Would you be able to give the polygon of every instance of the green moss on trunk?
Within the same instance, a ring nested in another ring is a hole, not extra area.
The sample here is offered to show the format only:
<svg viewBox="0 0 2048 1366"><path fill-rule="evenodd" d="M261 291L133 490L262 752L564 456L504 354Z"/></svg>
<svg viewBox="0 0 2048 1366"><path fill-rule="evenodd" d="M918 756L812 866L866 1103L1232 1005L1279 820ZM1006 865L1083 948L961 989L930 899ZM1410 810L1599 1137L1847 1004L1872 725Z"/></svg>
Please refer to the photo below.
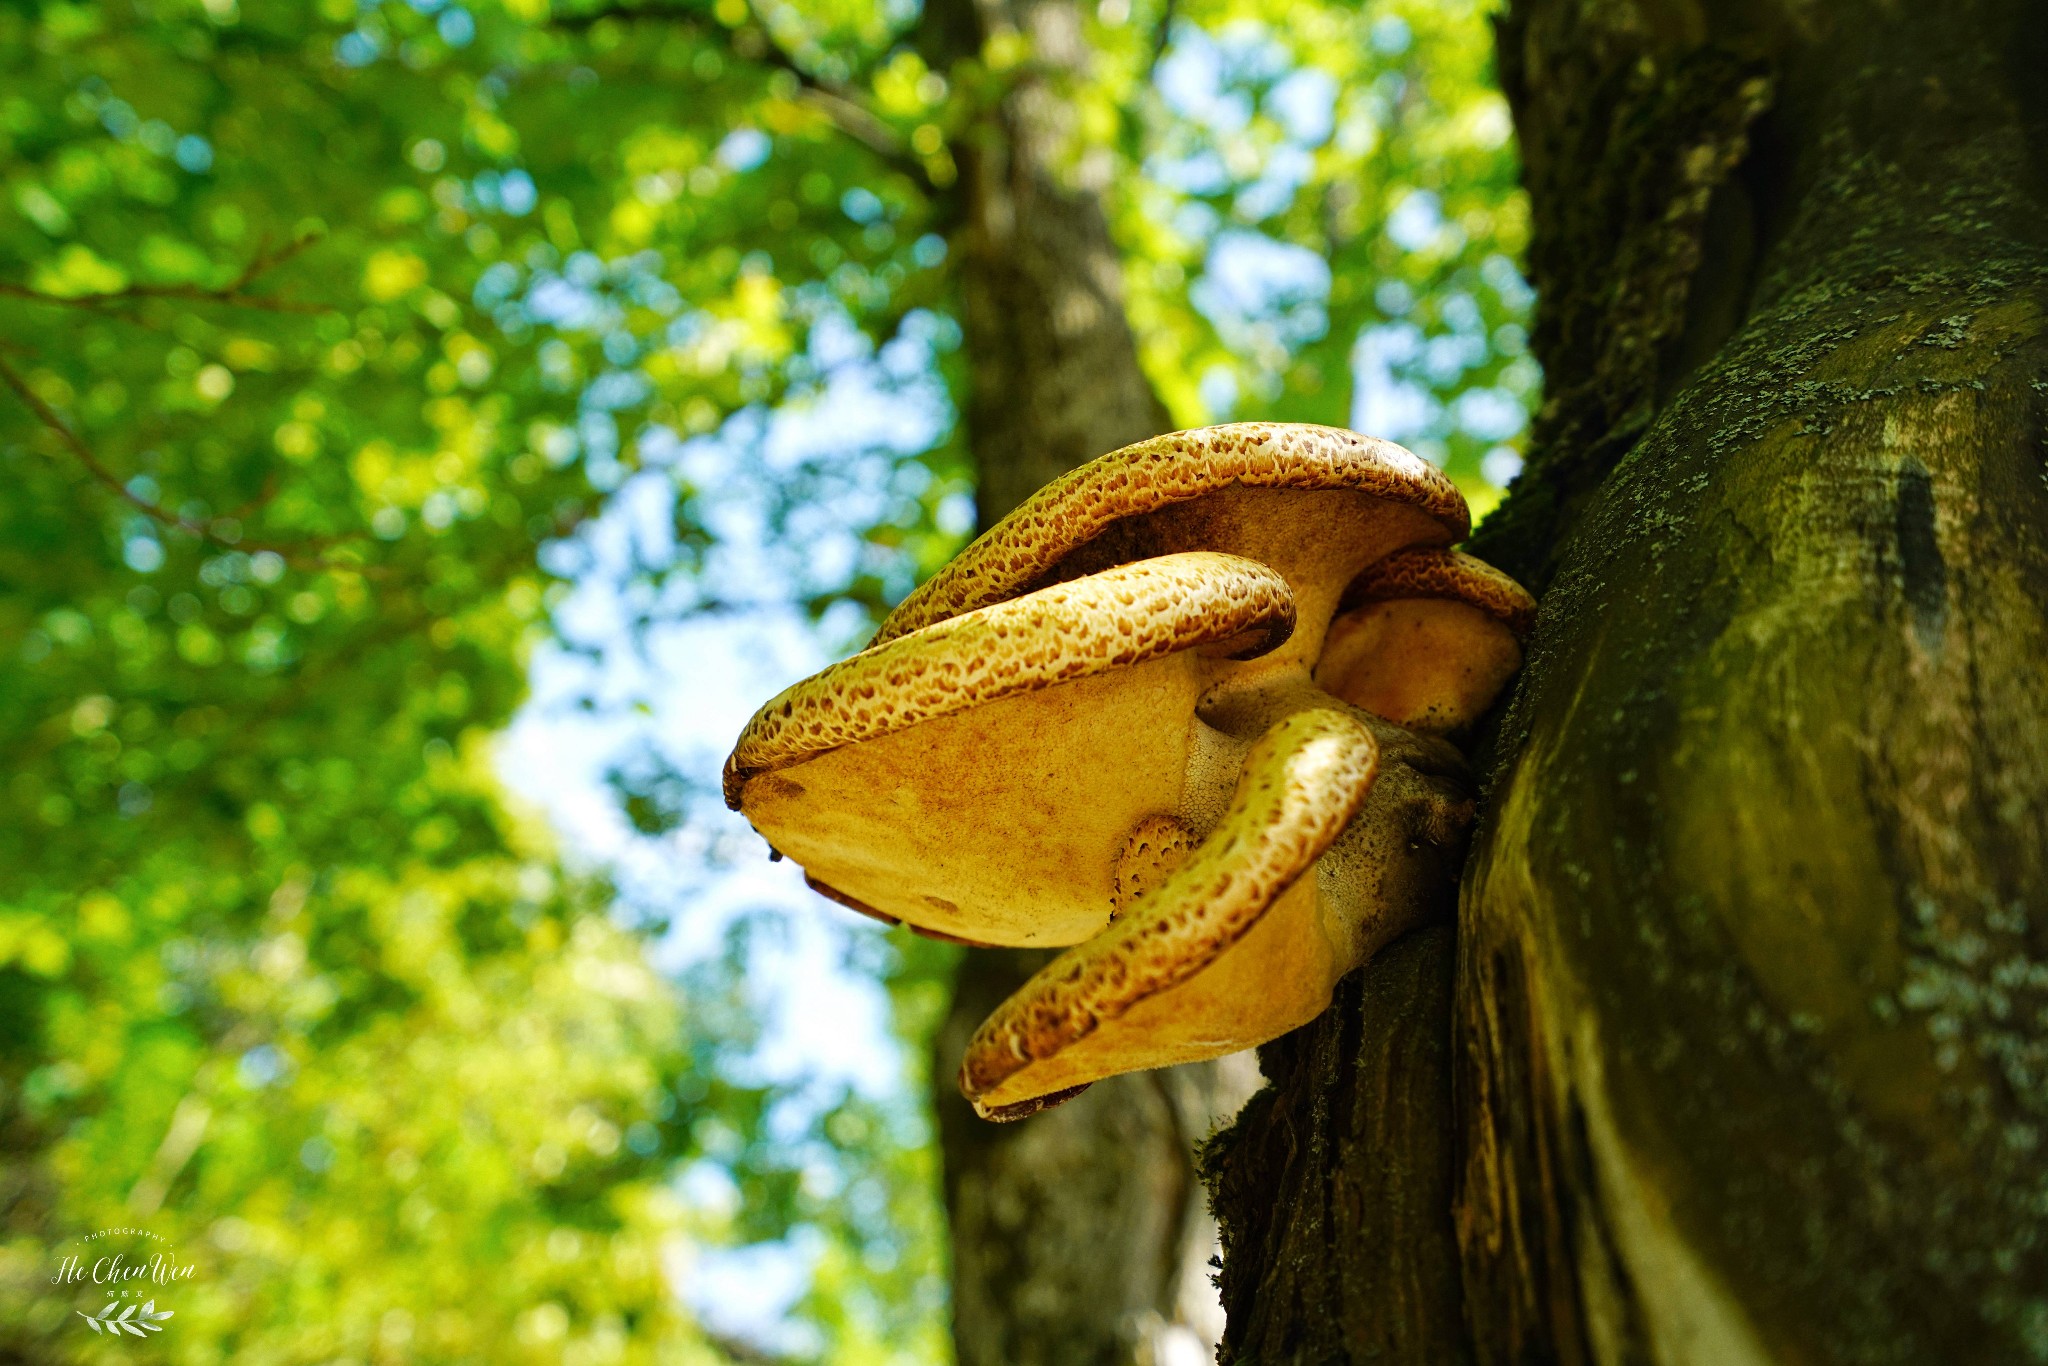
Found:
<svg viewBox="0 0 2048 1366"><path fill-rule="evenodd" d="M1944 6L1522 2L1503 25L1504 66L1528 153L1543 318L1536 338L1552 387L1526 477L1478 548L1548 591L1525 673L1490 742L1491 788L1463 888L1451 1030L1457 1167L1458 1316L1485 1362L2025 1362L2048 1352L2048 743L2048 503L2040 428L2048 281L2038 14L2002 0ZM1235 1247L1287 1245L1304 1215L1273 1196L1338 1181L1343 1143L1291 1149L1268 1181L1223 1181L1217 1199ZM1246 1115L1232 1148L1271 1152L1355 1083L1341 1068ZM1291 1310L1281 1269L1225 1277L1233 1318L1373 1315L1341 1282L1327 1304ZM1367 1354L1296 1346L1238 1360L1354 1362ZM1365 1225L1338 1220L1310 1238L1341 1250ZM1434 1188L1437 1155L1416 1154L1415 1188Z"/></svg>

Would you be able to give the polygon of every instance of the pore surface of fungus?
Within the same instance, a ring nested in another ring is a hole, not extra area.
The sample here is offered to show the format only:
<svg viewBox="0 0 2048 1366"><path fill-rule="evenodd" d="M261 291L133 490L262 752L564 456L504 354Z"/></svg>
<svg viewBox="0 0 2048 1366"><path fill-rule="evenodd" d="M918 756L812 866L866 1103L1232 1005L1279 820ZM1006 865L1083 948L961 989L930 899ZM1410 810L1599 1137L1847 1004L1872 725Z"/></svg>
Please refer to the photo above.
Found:
<svg viewBox="0 0 2048 1366"><path fill-rule="evenodd" d="M784 691L751 720L725 767L725 797L826 896L922 933L979 944L1072 946L996 1011L971 1040L960 1085L984 1116L1021 1118L1106 1075L1222 1054L1268 1040L1318 1015L1338 978L1443 902L1472 804L1454 739L1485 711L1516 668L1535 604L1511 579L1450 547L1468 528L1462 497L1434 467L1392 444L1321 426L1249 423L1171 434L1112 453L1047 486L979 539L891 614L868 649Z"/></svg>

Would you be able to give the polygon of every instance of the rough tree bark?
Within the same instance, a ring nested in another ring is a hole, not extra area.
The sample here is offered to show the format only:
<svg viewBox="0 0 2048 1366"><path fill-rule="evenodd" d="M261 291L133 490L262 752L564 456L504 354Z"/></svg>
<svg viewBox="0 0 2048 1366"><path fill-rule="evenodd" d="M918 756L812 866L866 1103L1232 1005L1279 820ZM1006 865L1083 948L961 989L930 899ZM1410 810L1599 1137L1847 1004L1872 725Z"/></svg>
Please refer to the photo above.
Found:
<svg viewBox="0 0 2048 1366"><path fill-rule="evenodd" d="M1417 935L1364 971L1326 1018L1266 1052L1273 1083L1208 1157L1225 1233L1226 1362L1843 1363L2048 1361L2048 545L2043 393L2048 393L2048 16L2032 0L1517 0L1500 26L1502 79L1517 113L1536 228L1537 344L1551 387L1525 475L1476 548L1545 593L1526 672L1479 759L1489 781L1455 926Z"/></svg>
<svg viewBox="0 0 2048 1366"><path fill-rule="evenodd" d="M1051 957L1040 953L969 950L935 1048L934 1091L952 1244L954 1337L959 1366L1115 1366L1159 1360L1172 1337L1213 1343L1221 1325L1209 1269L1216 1238L1192 1164L1192 1148L1248 1089L1249 1058L1235 1068L1206 1064L1104 1082L1065 1106L1021 1124L995 1126L975 1117L953 1083L967 1040L980 1020ZM1168 428L1170 422L1141 370L1124 310L1120 258L1108 231L1094 167L1070 165L1071 132L1060 80L1081 70L1089 55L1078 10L1064 0L930 0L924 11L927 60L944 71L1007 29L1029 38L1032 63L955 143L962 223L954 235L969 378L964 425L977 470L979 518L986 526L1047 481L1089 459Z"/></svg>

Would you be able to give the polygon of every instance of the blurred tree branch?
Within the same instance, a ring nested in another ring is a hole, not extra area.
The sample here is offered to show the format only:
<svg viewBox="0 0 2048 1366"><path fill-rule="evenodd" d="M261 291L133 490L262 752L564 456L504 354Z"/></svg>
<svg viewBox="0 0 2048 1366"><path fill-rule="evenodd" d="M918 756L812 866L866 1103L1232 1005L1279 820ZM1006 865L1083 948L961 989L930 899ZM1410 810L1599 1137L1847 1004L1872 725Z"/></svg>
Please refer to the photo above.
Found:
<svg viewBox="0 0 2048 1366"><path fill-rule="evenodd" d="M1177 16L1178 0L1165 0L1151 36L1150 51L1145 70L1145 86L1151 86L1156 76L1157 70L1171 43L1173 29Z"/></svg>
<svg viewBox="0 0 2048 1366"><path fill-rule="evenodd" d="M100 310L127 303L158 299L207 302L274 312L315 314L327 311L326 306L251 294L246 291L264 274L302 253L319 239L317 234L308 234L273 251L261 247L235 279L223 286L209 287L188 283L156 285L131 285L118 290L65 296L10 282L0 282L0 295L52 306L92 310Z"/></svg>
<svg viewBox="0 0 2048 1366"><path fill-rule="evenodd" d="M796 80L801 98L824 115L840 131L931 192L943 189L896 129L873 110L857 88L810 70L774 38L767 25L750 5L751 22L731 29L703 12L679 6L613 4L574 14L553 16L549 25L559 31L584 33L602 23L653 20L679 24L707 36L721 38L736 56L788 74Z"/></svg>
<svg viewBox="0 0 2048 1366"><path fill-rule="evenodd" d="M262 542L246 540L239 535L239 517L264 506L275 493L275 480L267 480L263 490L234 514L195 521L137 493L100 459L87 442L31 387L19 370L0 353L0 380L48 431L53 434L96 482L158 524L223 548L248 552L268 550L297 565L322 568L339 567L339 563L307 552L361 537L354 533L312 538L296 542ZM344 567L371 577L380 567L350 563Z"/></svg>

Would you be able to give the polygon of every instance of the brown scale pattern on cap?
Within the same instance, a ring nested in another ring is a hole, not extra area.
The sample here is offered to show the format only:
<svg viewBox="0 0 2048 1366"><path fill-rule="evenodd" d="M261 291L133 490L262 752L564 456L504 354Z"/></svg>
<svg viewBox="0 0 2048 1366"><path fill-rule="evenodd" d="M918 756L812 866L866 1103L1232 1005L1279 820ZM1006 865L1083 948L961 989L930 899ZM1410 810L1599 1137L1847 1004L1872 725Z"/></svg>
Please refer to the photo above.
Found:
<svg viewBox="0 0 2048 1366"><path fill-rule="evenodd" d="M1441 471L1400 446L1343 429L1305 424L1239 423L1169 434L1139 442L1093 461L1046 486L983 535L905 601L886 620L876 638L877 645L1025 590L1048 574L1063 558L1119 521L1236 485L1268 488L1351 489L1421 509L1443 524L1454 542L1468 534L1469 517L1462 495Z"/></svg>
<svg viewBox="0 0 2048 1366"><path fill-rule="evenodd" d="M1379 749L1370 729L1351 713L1319 709L1294 713L1265 733L1249 752L1231 806L1218 827L1168 881L1101 935L1061 956L1004 1003L974 1034L962 1065L960 1085L970 1099L988 1093L1016 1073L1117 1020L1135 1005L1194 976L1245 935L1273 903L1328 849L1363 803L1376 775Z"/></svg>
<svg viewBox="0 0 2048 1366"><path fill-rule="evenodd" d="M1421 598L1448 599L1463 602L1499 620L1519 639L1526 638L1538 607L1533 597L1512 578L1483 561L1458 551L1430 548L1415 548L1392 553L1363 571L1345 591L1340 612L1376 602Z"/></svg>
<svg viewBox="0 0 2048 1366"><path fill-rule="evenodd" d="M728 805L739 810L744 784L754 775L794 765L837 747L881 736L979 705L1214 643L1240 644L1239 658L1265 652L1284 641L1294 625L1294 604L1285 580L1262 564L1229 555L1193 551L1123 566L968 613L870 648L798 683L765 705L751 720L725 764L724 792Z"/></svg>

